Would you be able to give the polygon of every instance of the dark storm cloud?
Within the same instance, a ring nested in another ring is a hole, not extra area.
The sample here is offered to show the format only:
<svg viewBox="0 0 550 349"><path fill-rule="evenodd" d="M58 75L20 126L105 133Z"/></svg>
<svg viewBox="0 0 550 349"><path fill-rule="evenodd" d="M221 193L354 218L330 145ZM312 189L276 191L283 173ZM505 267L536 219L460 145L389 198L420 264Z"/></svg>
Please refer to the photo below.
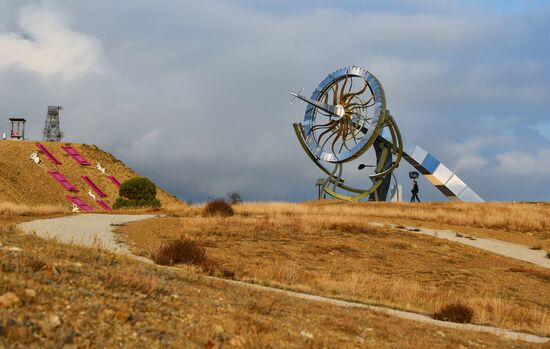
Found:
<svg viewBox="0 0 550 349"><path fill-rule="evenodd" d="M32 2L0 1L1 19L0 45L4 51L9 44L19 48L20 56L12 55L10 61L0 59L0 110L5 117L14 113L31 116L31 137L39 138L46 104L63 104L62 125L69 140L98 144L184 199L201 200L238 189L249 200L300 200L314 197L314 181L320 174L300 148L290 125L302 118L303 104L289 105L289 89L305 87L309 93L326 75L341 66L356 64L367 68L383 82L391 110L406 137L422 145L464 177L484 197L491 200L550 200L546 170L519 173L513 158L524 158L524 167L546 160L550 146L546 137L536 128L548 121L550 80L548 8L539 6L518 11L502 11L491 6L481 7L453 2L444 6L438 1L360 1L333 2L259 1L165 1L154 6L148 1L99 1L77 2ZM424 181L422 186L427 199L443 198ZM408 185L404 174L411 168L402 164L398 177ZM350 174L350 180L359 180L361 174ZM30 23L20 20L23 15L34 19ZM53 57L62 52L63 64Z"/></svg>

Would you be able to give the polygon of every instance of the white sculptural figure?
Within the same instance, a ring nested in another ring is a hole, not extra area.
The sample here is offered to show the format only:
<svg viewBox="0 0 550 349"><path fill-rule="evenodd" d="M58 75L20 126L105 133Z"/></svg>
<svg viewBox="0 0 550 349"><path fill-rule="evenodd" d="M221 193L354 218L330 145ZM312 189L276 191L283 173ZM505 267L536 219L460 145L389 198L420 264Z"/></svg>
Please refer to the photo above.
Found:
<svg viewBox="0 0 550 349"><path fill-rule="evenodd" d="M72 207L72 211L70 212L75 213L79 213L80 211L79 207L75 204L73 202Z"/></svg>
<svg viewBox="0 0 550 349"><path fill-rule="evenodd" d="M97 163L96 168L104 175L106 175L106 171L104 167L101 167L100 163Z"/></svg>
<svg viewBox="0 0 550 349"><path fill-rule="evenodd" d="M39 157L38 156L37 152L36 151L31 154L30 158L35 164L39 164L41 161Z"/></svg>
<svg viewBox="0 0 550 349"><path fill-rule="evenodd" d="M96 200L96 196L92 192L91 190L88 190L88 195L94 200Z"/></svg>

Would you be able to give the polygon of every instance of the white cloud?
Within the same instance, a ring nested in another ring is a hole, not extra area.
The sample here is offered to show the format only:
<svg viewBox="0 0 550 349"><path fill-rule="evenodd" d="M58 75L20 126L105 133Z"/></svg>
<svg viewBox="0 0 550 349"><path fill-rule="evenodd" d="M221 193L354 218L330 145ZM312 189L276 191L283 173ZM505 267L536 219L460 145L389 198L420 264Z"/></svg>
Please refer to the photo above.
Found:
<svg viewBox="0 0 550 349"><path fill-rule="evenodd" d="M505 172L517 175L528 175L535 176L547 174L550 174L550 148L539 149L535 154L518 151L512 151L496 155L499 162L500 169Z"/></svg>
<svg viewBox="0 0 550 349"><path fill-rule="evenodd" d="M98 73L104 70L103 57L103 48L101 42L92 36L81 33L72 29L69 16L63 13L56 12L42 5L38 6L27 6L20 9L18 20L19 32L0 32L0 47L2 54L0 58L0 70L18 69L37 73L43 77L58 76L66 80L72 80L93 73Z"/></svg>
<svg viewBox="0 0 550 349"><path fill-rule="evenodd" d="M459 157L455 167L457 171L462 170L466 170L475 169L479 170L487 165L487 161L483 158L480 156L472 154L465 154Z"/></svg>
<svg viewBox="0 0 550 349"><path fill-rule="evenodd" d="M511 138L504 136L486 136L480 137L472 138L462 143L452 143L447 147L452 156L455 160L455 164L453 168L456 171L463 171L474 170L479 171L485 167L488 163L487 159L481 156L479 153L488 147L501 146L511 143Z"/></svg>

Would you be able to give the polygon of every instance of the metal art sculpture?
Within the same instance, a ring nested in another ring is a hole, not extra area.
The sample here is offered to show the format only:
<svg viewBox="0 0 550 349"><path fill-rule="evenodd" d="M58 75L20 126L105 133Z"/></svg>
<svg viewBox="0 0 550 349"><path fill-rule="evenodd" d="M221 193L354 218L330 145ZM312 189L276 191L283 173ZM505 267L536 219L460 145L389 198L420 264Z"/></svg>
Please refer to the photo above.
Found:
<svg viewBox="0 0 550 349"><path fill-rule="evenodd" d="M307 103L303 124L294 122L294 129L301 145L311 159L327 176L322 186L323 192L335 198L350 201L358 201L367 197L371 200L386 200L392 172L398 167L402 158L408 161L446 196L450 200L479 202L484 201L454 173L419 146L403 140L396 123L386 106L386 98L381 84L370 72L355 66L340 69L328 75L320 84L309 98L298 93L290 93L295 97ZM372 183L366 188L356 188L345 185L342 177L344 164L360 157L369 150L373 150L376 156L375 172L369 176Z"/></svg>

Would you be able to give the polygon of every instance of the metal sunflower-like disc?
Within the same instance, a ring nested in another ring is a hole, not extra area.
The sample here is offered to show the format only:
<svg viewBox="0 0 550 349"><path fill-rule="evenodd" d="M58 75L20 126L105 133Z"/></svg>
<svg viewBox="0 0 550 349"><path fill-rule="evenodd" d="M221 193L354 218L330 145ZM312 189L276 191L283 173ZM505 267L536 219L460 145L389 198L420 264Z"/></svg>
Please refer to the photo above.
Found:
<svg viewBox="0 0 550 349"><path fill-rule="evenodd" d="M311 104L307 107L304 119L304 130L307 146L313 155L322 161L340 163L352 160L363 154L374 142L385 120L386 106L384 92L380 83L374 76L364 69L357 67L346 67L338 70L328 75L312 94L311 99L334 107L338 115L327 112Z"/></svg>

